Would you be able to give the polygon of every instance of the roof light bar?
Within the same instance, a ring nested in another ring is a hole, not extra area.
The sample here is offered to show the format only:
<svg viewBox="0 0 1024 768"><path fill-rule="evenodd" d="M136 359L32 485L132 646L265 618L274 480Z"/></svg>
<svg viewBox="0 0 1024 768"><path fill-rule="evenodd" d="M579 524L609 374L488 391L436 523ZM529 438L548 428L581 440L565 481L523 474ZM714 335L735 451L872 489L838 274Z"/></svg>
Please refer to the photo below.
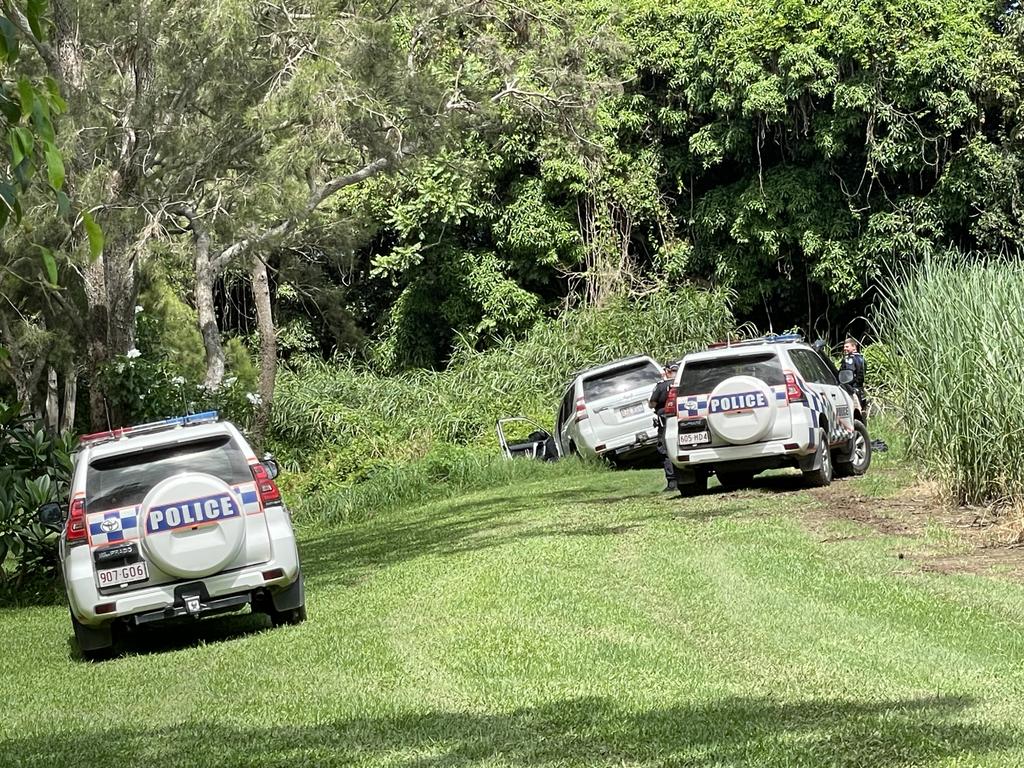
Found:
<svg viewBox="0 0 1024 768"><path fill-rule="evenodd" d="M803 335L799 333L778 334L770 334L752 339L735 341L729 340L718 341L709 345L708 349L716 349L756 345L770 343L803 342Z"/></svg>
<svg viewBox="0 0 1024 768"><path fill-rule="evenodd" d="M175 417L153 422L84 435L79 438L79 446L91 444L159 431L180 426L189 426L216 422L219 417L218 411L207 411L199 413Z"/></svg>

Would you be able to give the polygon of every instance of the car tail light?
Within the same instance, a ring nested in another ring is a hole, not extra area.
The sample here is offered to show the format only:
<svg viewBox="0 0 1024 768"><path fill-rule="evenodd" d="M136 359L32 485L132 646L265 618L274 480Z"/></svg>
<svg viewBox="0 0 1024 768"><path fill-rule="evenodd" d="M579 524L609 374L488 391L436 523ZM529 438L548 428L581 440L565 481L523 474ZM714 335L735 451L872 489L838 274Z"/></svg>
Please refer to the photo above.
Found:
<svg viewBox="0 0 1024 768"><path fill-rule="evenodd" d="M672 385L669 389L664 409L664 416L668 417L677 416L677 387Z"/></svg>
<svg viewBox="0 0 1024 768"><path fill-rule="evenodd" d="M67 542L85 541L87 537L85 513L85 499L79 498L72 501L70 506L68 518L66 526L66 538Z"/></svg>
<svg viewBox="0 0 1024 768"><path fill-rule="evenodd" d="M280 504L282 500L280 491L263 464L258 463L251 466L251 472L256 483L261 506L265 507L269 505Z"/></svg>
<svg viewBox="0 0 1024 768"><path fill-rule="evenodd" d="M575 409L575 416L577 421L581 421L589 417L583 396L577 399Z"/></svg>
<svg viewBox="0 0 1024 768"><path fill-rule="evenodd" d="M787 402L794 402L803 401L805 398L804 394L796 379L795 375L791 372L786 372L785 375Z"/></svg>

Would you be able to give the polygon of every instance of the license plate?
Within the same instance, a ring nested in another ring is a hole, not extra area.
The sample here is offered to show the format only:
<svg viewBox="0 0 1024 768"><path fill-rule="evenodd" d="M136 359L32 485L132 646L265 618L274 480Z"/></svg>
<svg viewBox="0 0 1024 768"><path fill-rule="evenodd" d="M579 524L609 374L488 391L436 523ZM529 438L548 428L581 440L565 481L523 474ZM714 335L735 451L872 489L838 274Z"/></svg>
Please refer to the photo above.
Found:
<svg viewBox="0 0 1024 768"><path fill-rule="evenodd" d="M108 587L148 580L148 570L145 561L133 564L98 570L99 587Z"/></svg>
<svg viewBox="0 0 1024 768"><path fill-rule="evenodd" d="M708 431L702 431L698 432L679 433L679 444L682 446L691 446L710 442L710 435Z"/></svg>
<svg viewBox="0 0 1024 768"><path fill-rule="evenodd" d="M639 415L644 412L643 404L639 403L624 407L619 409L620 416L626 418Z"/></svg>

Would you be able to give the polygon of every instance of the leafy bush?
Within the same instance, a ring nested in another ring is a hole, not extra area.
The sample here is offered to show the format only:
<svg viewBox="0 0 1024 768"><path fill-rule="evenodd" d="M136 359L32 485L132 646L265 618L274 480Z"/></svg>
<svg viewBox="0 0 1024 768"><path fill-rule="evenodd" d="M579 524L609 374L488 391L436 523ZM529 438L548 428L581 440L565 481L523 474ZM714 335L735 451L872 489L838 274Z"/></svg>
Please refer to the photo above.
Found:
<svg viewBox="0 0 1024 768"><path fill-rule="evenodd" d="M66 499L71 469L70 453L74 442L70 437L51 437L29 420L20 417L18 405L9 407L0 403L0 599L30 600L51 591L56 564L56 548L52 534L35 522L38 507L47 502Z"/></svg>
<svg viewBox="0 0 1024 768"><path fill-rule="evenodd" d="M312 470L323 487L349 478L366 479L380 464L391 465L423 457L438 443L485 445L495 451L494 427L498 417L522 414L550 426L563 387L577 370L631 354L646 353L663 360L674 359L735 329L725 292L689 289L656 295L599 310L565 312L557 319L536 325L524 341L506 341L485 353L463 348L445 371L413 371L385 378L350 361L334 365L307 359L279 376L270 437L278 454L293 465Z"/></svg>
<svg viewBox="0 0 1024 768"><path fill-rule="evenodd" d="M1024 330L1024 261L971 262L959 260L929 261L895 276L886 284L876 322L878 332L899 364L890 367L892 397L907 429L909 449L958 501L969 503L1024 499L1024 431L1020 427L1024 406L1024 357L1021 353Z"/></svg>

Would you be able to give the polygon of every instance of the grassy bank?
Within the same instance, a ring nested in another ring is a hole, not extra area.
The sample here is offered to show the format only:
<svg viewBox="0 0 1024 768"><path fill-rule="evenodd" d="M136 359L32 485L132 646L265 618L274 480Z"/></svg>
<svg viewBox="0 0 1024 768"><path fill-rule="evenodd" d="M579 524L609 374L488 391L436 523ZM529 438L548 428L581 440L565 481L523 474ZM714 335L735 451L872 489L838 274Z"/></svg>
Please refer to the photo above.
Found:
<svg viewBox="0 0 1024 768"><path fill-rule="evenodd" d="M307 534L301 543L311 617L305 625L270 631L258 617L224 618L140 638L127 656L98 666L70 658L66 610L56 607L0 612L0 692L6 708L0 723L0 766L106 765L543 766L821 765L996 766L1024 763L1024 639L1016 629L1024 616L1020 586L981 578L947 577L912 571L896 555L914 544L843 528L830 535L809 532L793 515L823 503L789 484L683 501L660 496L658 471L597 473L579 470L465 495ZM879 492L881 474L843 483L851 495Z"/></svg>

